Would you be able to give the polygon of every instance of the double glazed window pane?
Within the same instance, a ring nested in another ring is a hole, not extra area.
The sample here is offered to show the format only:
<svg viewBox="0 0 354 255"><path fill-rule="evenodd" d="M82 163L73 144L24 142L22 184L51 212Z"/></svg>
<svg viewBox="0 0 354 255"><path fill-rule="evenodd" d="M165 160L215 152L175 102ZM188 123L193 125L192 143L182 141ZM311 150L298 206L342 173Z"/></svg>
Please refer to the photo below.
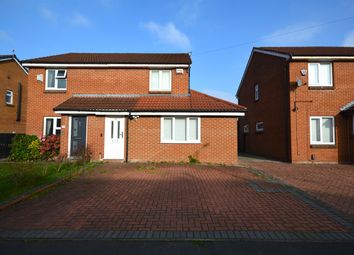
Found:
<svg viewBox="0 0 354 255"><path fill-rule="evenodd" d="M198 140L198 119L196 118L190 118L189 121L189 140Z"/></svg>
<svg viewBox="0 0 354 255"><path fill-rule="evenodd" d="M322 85L328 85L332 84L331 71L331 65L329 64L320 64L320 68L321 78L323 80L320 82L324 84Z"/></svg>
<svg viewBox="0 0 354 255"><path fill-rule="evenodd" d="M159 71L151 71L151 85L150 83L151 89L155 90L159 89Z"/></svg>
<svg viewBox="0 0 354 255"><path fill-rule="evenodd" d="M46 128L45 135L48 136L53 134L54 124L54 119L46 119Z"/></svg>
<svg viewBox="0 0 354 255"><path fill-rule="evenodd" d="M163 136L164 140L172 140L173 136L172 131L173 131L172 124L173 126L172 118L164 118L164 124L163 122L164 127Z"/></svg>
<svg viewBox="0 0 354 255"><path fill-rule="evenodd" d="M178 141L186 141L186 118L176 118L175 121L175 140Z"/></svg>
<svg viewBox="0 0 354 255"><path fill-rule="evenodd" d="M66 81L67 83L66 79L57 79L57 85L59 89L65 89L66 87Z"/></svg>
<svg viewBox="0 0 354 255"><path fill-rule="evenodd" d="M166 90L168 90L170 87L170 71L162 71L161 74L162 75L161 80L161 89Z"/></svg>
<svg viewBox="0 0 354 255"><path fill-rule="evenodd" d="M320 119L311 119L311 140L316 142L320 142L321 141L320 126Z"/></svg>
<svg viewBox="0 0 354 255"><path fill-rule="evenodd" d="M322 130L323 142L326 143L332 143L333 141L333 119L331 118L323 118L322 121Z"/></svg>
<svg viewBox="0 0 354 255"><path fill-rule="evenodd" d="M47 85L48 88L54 88L55 86L55 70L48 70Z"/></svg>

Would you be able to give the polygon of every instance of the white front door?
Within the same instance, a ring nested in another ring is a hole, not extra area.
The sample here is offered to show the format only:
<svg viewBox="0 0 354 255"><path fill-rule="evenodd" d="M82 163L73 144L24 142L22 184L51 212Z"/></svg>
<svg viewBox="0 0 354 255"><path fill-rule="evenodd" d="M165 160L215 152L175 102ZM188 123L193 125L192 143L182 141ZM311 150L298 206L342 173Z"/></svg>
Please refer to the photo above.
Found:
<svg viewBox="0 0 354 255"><path fill-rule="evenodd" d="M104 154L104 158L107 159L124 159L124 145L125 125L125 120L124 118L116 117L106 117L105 120L105 135Z"/></svg>

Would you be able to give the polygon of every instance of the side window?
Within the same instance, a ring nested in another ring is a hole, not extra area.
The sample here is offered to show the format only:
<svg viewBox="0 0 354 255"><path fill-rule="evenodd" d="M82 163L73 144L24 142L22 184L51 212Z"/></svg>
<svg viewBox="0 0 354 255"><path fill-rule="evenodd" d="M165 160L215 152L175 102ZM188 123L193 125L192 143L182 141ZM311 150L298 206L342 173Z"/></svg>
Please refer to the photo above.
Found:
<svg viewBox="0 0 354 255"><path fill-rule="evenodd" d="M5 101L7 105L13 105L13 91L9 90L6 90L5 97Z"/></svg>
<svg viewBox="0 0 354 255"><path fill-rule="evenodd" d="M255 84L254 89L254 95L255 101L259 101L259 97L260 99L259 94L259 84Z"/></svg>
<svg viewBox="0 0 354 255"><path fill-rule="evenodd" d="M58 70L54 69L48 69L46 72L46 90L66 90L67 86L67 70L61 70L63 69Z"/></svg>
<svg viewBox="0 0 354 255"><path fill-rule="evenodd" d="M308 66L308 82L310 87L317 87L315 86L322 87L329 87L333 86L332 69L332 64L330 63L309 63Z"/></svg>
<svg viewBox="0 0 354 255"><path fill-rule="evenodd" d="M264 132L264 122L257 122L256 125L256 133L260 133Z"/></svg>
<svg viewBox="0 0 354 255"><path fill-rule="evenodd" d="M61 130L61 118L59 117L45 117L44 120L44 130L43 135L45 136L56 135L60 136Z"/></svg>

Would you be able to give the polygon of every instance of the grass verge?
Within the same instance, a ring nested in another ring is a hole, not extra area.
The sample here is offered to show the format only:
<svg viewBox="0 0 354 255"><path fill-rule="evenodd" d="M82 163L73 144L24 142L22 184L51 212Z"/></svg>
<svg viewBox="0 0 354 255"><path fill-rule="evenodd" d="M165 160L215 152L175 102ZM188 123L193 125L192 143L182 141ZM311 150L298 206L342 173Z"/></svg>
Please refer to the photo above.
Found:
<svg viewBox="0 0 354 255"><path fill-rule="evenodd" d="M62 179L66 179L85 171L95 165L95 163L69 162L0 162L0 203L10 200L37 188L45 185L50 184Z"/></svg>

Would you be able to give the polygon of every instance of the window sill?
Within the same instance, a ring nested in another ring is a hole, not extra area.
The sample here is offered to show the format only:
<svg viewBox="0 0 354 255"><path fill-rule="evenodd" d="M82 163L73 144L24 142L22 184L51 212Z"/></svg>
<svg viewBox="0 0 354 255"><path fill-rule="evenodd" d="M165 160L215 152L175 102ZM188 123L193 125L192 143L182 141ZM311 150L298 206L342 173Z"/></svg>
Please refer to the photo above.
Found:
<svg viewBox="0 0 354 255"><path fill-rule="evenodd" d="M66 90L44 90L44 93L65 93L68 91Z"/></svg>
<svg viewBox="0 0 354 255"><path fill-rule="evenodd" d="M332 149L338 147L334 144L312 144L311 143L310 148L318 148L327 149L325 148L329 149Z"/></svg>
<svg viewBox="0 0 354 255"><path fill-rule="evenodd" d="M198 141L183 141L185 142L181 141L161 141L161 144L199 144L202 142Z"/></svg>
<svg viewBox="0 0 354 255"><path fill-rule="evenodd" d="M149 94L170 94L173 92L170 90L166 91L156 90L153 90L149 91Z"/></svg>
<svg viewBox="0 0 354 255"><path fill-rule="evenodd" d="M308 88L310 90L334 90L333 84L332 86L313 86L309 85Z"/></svg>
<svg viewBox="0 0 354 255"><path fill-rule="evenodd" d="M5 105L9 107L14 107L14 104L10 104L6 103Z"/></svg>

